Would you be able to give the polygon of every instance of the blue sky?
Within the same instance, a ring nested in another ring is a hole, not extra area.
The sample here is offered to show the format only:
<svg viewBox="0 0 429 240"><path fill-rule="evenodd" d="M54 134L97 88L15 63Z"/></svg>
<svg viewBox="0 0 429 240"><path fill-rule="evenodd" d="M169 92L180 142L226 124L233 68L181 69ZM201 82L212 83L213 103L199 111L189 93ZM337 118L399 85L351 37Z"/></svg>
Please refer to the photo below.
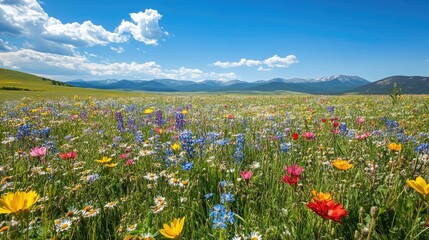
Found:
<svg viewBox="0 0 429 240"><path fill-rule="evenodd" d="M37 74L65 81L75 79L143 79L166 78L194 80L213 79L225 80L236 79L253 81L277 77L288 78L300 77L313 78L339 74L357 75L372 81L393 75L429 75L429 1L423 0L362 0L358 1L328 0L305 0L297 1L281 0L249 1L161 0L106 0L102 1L80 0L69 1L47 0L0 0L0 66Z"/></svg>

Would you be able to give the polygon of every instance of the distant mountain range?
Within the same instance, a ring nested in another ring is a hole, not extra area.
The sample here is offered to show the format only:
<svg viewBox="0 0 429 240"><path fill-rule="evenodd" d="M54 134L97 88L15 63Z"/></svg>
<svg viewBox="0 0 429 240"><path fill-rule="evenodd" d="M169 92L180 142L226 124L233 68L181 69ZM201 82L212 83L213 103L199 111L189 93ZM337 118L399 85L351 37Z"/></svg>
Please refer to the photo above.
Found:
<svg viewBox="0 0 429 240"><path fill-rule="evenodd" d="M140 80L115 80L111 79L95 81L75 80L66 83L73 86L88 88L108 89L152 91L161 92L225 92L248 91L276 91L280 90L298 92L313 94L340 94L371 83L369 81L357 76L336 75L334 76L324 77L316 79L308 79L298 78L288 79L276 78L269 80L262 80L254 82L249 82L238 80L225 81L207 80L197 82L193 81L168 79Z"/></svg>
<svg viewBox="0 0 429 240"><path fill-rule="evenodd" d="M415 76L391 76L372 83L367 84L348 91L348 92L352 93L367 94L385 94L392 91L395 84L400 88L403 94L429 94L429 77Z"/></svg>
<svg viewBox="0 0 429 240"><path fill-rule="evenodd" d="M133 90L141 91L172 92L216 92L267 92L282 91L315 94L387 94L393 90L395 83L403 94L429 94L429 77L419 76L392 76L374 82L370 82L357 76L337 75L315 79L294 78L290 79L275 78L270 80L262 80L254 82L247 82L239 80L224 81L210 80L198 81L200 82L168 79L156 79L147 81L139 80L119 80L111 79L95 81L76 80L65 83L17 71L0 68L0 91L26 91L27 96L32 91L44 91L48 90L54 92L92 91L91 89L78 89L71 86L79 87L101 89L113 89L130 91Z"/></svg>

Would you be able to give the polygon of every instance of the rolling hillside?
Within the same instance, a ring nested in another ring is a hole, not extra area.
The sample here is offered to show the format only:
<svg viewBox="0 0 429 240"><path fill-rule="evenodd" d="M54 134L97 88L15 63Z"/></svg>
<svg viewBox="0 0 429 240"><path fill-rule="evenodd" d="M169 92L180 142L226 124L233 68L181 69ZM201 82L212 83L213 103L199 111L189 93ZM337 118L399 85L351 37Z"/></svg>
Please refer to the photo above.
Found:
<svg viewBox="0 0 429 240"><path fill-rule="evenodd" d="M429 94L429 77L415 76L391 76L393 77L388 77L375 82L370 83L366 85L347 91L351 93L366 94L386 94L394 88L395 82L403 94Z"/></svg>
<svg viewBox="0 0 429 240"><path fill-rule="evenodd" d="M0 94L1 100L31 96L48 96L55 97L72 96L76 95L81 96L103 96L107 97L128 96L140 96L143 94L137 92L133 93L114 90L104 90L76 87L70 86L66 83L45 78L17 71L0 68Z"/></svg>

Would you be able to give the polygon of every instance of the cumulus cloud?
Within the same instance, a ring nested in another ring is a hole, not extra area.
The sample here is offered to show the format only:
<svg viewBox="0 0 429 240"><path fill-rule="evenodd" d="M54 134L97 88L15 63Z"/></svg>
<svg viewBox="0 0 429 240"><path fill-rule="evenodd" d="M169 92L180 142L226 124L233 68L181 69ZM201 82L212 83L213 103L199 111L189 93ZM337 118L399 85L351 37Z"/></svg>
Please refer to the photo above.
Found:
<svg viewBox="0 0 429 240"><path fill-rule="evenodd" d="M275 67L282 68L287 67L292 64L297 63L298 63L297 57L293 55L289 55L285 57L281 57L277 55L273 55L275 56L268 58L264 60L251 60L243 58L239 60L241 61L235 62L224 62L218 61L212 64L216 66L223 68L229 68L246 66L251 67L255 66L259 66L258 70L261 71L268 71L273 70L271 69Z"/></svg>
<svg viewBox="0 0 429 240"><path fill-rule="evenodd" d="M168 35L168 32L163 31L161 27L159 26L159 22L162 17L156 10L150 9L146 9L144 12L130 13L130 16L133 22L123 20L117 29L118 34L130 33L135 40L143 42L149 45L157 45L158 40L162 38L164 35Z"/></svg>
<svg viewBox="0 0 429 240"><path fill-rule="evenodd" d="M289 55L283 58L278 56L279 55L273 55L275 56L266 59L262 62L265 64L269 67L278 67L280 68L287 67L290 65L298 62L297 58L293 55Z"/></svg>
<svg viewBox="0 0 429 240"><path fill-rule="evenodd" d="M217 66L223 68L228 68L245 66L249 66L249 67L253 66L257 66L262 64L262 62L257 60L250 60L243 58L239 60L241 61L235 62L222 62L218 61L213 64L215 66Z"/></svg>
<svg viewBox="0 0 429 240"><path fill-rule="evenodd" d="M51 77L62 80L67 80L79 78L91 79L110 78L148 79L157 78L167 78L192 80L215 79L222 80L237 79L236 73L227 73L205 72L199 69L194 69L182 67L175 69L163 69L158 63L151 61L142 63L132 62L98 63L90 61L86 56L77 55L71 56L40 52L29 49L22 49L14 52L0 52L0 66L8 68L19 68L24 71L44 75L49 74Z"/></svg>
<svg viewBox="0 0 429 240"><path fill-rule="evenodd" d="M75 48L80 47L90 47L96 45L106 45L110 43L116 43L127 42L131 35L135 40L151 45L156 45L161 38L168 34L159 26L159 22L162 17L156 10L151 9L147 9L143 12L133 13L129 13L133 22L123 20L121 24L113 31L106 30L103 26L95 24L88 20L81 23L63 23L58 19L51 17L46 13L37 0L0 0L0 35L2 34L24 38L24 47L30 48L34 50L46 52L71 55L75 54Z"/></svg>
<svg viewBox="0 0 429 240"><path fill-rule="evenodd" d="M119 34L115 32L110 32L105 29L102 26L93 24L91 21L86 21L81 24L76 22L63 24L61 21L52 17L48 17L50 18L44 23L44 30L42 33L42 37L45 39L60 43L69 44L76 46L84 46L105 45L109 43L115 43L124 42L128 40L128 38Z"/></svg>

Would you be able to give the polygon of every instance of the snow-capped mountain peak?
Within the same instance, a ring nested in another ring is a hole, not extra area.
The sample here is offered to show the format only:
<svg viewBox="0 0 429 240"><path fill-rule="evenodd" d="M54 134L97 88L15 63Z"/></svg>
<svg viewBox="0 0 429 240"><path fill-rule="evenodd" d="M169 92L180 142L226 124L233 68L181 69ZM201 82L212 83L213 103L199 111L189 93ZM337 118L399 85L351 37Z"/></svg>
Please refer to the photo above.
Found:
<svg viewBox="0 0 429 240"><path fill-rule="evenodd" d="M322 82L324 82L336 80L344 83L351 82L370 82L358 76L340 75L333 75L331 76L318 78L317 81Z"/></svg>

